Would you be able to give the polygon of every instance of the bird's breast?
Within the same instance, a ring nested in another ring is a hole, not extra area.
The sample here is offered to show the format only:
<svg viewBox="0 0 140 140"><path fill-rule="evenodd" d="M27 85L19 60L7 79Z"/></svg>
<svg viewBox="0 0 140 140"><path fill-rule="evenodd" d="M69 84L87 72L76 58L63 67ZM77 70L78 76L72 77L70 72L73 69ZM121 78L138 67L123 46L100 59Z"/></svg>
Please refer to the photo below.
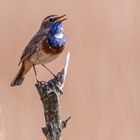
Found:
<svg viewBox="0 0 140 140"><path fill-rule="evenodd" d="M49 44L47 40L46 39L45 37L38 45L39 45L38 49L34 55L32 55L31 60L33 64L43 64L48 63L52 61L58 57L63 50L64 48L64 46L63 46L60 48L52 49Z"/></svg>
<svg viewBox="0 0 140 140"><path fill-rule="evenodd" d="M34 54L31 59L32 63L35 64L43 64L48 63L52 61L56 58L58 57L58 55L46 54L44 51L40 50L39 52Z"/></svg>

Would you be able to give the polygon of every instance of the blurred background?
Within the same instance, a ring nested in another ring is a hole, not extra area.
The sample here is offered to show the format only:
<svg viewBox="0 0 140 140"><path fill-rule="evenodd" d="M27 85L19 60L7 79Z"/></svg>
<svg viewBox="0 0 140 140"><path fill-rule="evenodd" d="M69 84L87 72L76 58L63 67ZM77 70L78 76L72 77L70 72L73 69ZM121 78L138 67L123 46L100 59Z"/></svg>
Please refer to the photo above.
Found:
<svg viewBox="0 0 140 140"><path fill-rule="evenodd" d="M55 74L60 70L61 70L64 64L67 52L70 51L71 55L70 63L62 100L62 119L64 119L71 115L72 119L69 122L67 127L63 132L62 138L65 140L72 140L70 139L80 140L140 140L140 54L140 8L139 10L140 1L136 0L77 0L73 1L57 0L58 1L50 0L0 0L0 38L1 42L0 53L0 134L0 140L41 140L45 139L41 129L45 125L42 105L37 91L34 86L35 82L35 78L33 70L29 72L22 86L11 88L10 84L19 68L17 65L21 56L22 52L29 41L39 28L40 24L45 17L51 14L59 14L57 15L67 14L68 20L64 22L66 37L67 35L67 45L65 50L59 58L47 65ZM53 76L41 66L37 66L37 71L40 79L46 81Z"/></svg>

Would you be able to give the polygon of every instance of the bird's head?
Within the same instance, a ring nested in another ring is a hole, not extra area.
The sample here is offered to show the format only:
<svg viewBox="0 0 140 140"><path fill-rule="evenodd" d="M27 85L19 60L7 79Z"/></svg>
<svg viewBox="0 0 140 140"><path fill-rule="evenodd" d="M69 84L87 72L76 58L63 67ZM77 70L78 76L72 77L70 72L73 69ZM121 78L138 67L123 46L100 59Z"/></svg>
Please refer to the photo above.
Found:
<svg viewBox="0 0 140 140"><path fill-rule="evenodd" d="M42 33L46 34L47 36L48 41L51 47L54 48L63 47L65 45L66 39L64 34L64 30L62 22L68 18L65 17L66 15L59 16L55 15L51 15L47 17L43 20L43 22L42 23L39 31Z"/></svg>
<svg viewBox="0 0 140 140"><path fill-rule="evenodd" d="M42 21L41 28L39 28L47 33L50 32L56 32L54 31L59 30L60 27L62 29L63 28L62 23L63 21L67 19L68 18L65 18L66 15L59 16L57 15L52 15L48 16Z"/></svg>

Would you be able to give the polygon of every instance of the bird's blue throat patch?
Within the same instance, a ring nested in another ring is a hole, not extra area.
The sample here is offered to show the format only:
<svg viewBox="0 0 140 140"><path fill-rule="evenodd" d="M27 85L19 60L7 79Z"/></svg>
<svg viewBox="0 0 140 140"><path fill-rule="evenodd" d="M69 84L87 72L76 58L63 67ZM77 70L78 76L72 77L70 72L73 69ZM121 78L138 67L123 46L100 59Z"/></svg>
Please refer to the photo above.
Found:
<svg viewBox="0 0 140 140"><path fill-rule="evenodd" d="M65 45L66 39L64 33L64 29L62 23L63 22L59 22L52 24L50 28L50 30L48 34L48 41L51 47L54 49L61 47L63 47Z"/></svg>

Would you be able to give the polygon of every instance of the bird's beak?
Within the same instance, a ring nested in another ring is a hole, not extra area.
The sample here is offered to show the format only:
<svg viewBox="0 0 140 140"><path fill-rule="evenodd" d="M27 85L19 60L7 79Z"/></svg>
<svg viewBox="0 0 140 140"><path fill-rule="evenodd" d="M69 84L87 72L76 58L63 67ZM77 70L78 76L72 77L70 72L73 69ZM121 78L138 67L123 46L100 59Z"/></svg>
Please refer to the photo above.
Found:
<svg viewBox="0 0 140 140"><path fill-rule="evenodd" d="M63 16L59 16L55 18L55 22L61 22L67 19L67 18L64 17L67 15L61 15Z"/></svg>

